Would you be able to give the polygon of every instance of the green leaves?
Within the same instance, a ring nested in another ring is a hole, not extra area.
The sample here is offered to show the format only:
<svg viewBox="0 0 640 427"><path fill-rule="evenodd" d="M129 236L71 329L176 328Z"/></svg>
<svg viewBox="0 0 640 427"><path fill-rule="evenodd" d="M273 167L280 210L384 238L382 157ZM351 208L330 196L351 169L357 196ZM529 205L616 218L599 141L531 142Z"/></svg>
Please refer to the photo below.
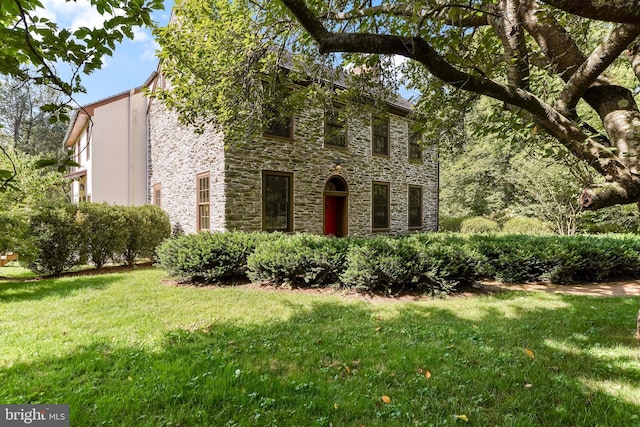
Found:
<svg viewBox="0 0 640 427"><path fill-rule="evenodd" d="M164 8L162 0L138 0L134 1L114 0L91 0L91 4L104 19L104 25L98 28L81 27L77 29L61 28L54 22L40 16L43 3L37 0L7 0L0 5L0 38L2 42L0 49L0 73L21 78L29 78L40 84L53 86L67 95L85 91L79 80L63 81L54 69L53 64L63 62L73 66L73 75L80 71L88 74L101 67L103 57L112 55L118 43L126 37L133 38L133 28L141 26L152 26L151 13Z"/></svg>

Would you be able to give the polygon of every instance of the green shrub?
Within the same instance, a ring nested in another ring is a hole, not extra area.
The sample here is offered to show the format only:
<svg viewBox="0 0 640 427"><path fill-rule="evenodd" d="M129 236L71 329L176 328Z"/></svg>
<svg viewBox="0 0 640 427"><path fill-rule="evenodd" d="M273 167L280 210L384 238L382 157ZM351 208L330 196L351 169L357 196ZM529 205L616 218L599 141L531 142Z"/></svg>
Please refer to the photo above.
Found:
<svg viewBox="0 0 640 427"><path fill-rule="evenodd" d="M571 283L579 281L596 281L611 280L626 277L640 277L640 239L632 235L618 236L541 236L508 235L504 236L471 236L468 242L469 247L484 256L484 261L479 271L482 276L510 283L520 283L545 280L560 284Z"/></svg>
<svg viewBox="0 0 640 427"><path fill-rule="evenodd" d="M537 218L519 217L508 219L502 226L502 232L508 234L544 235L549 235L553 234L553 231L549 225L543 221Z"/></svg>
<svg viewBox="0 0 640 427"><path fill-rule="evenodd" d="M346 260L346 255L350 239L346 239L305 234L281 235L274 239L262 241L257 245L255 252L247 258L248 275L251 280L268 280L276 284L288 284L296 286L324 286L338 283L340 274L344 271Z"/></svg>
<svg viewBox="0 0 640 427"><path fill-rule="evenodd" d="M124 207L124 216L125 226L129 232L123 248L122 257L131 267L134 263L136 258L140 257L144 257L152 259L155 257L155 250L160 244L163 241L171 235L171 227L168 216L161 208L153 205L143 205L145 206Z"/></svg>
<svg viewBox="0 0 640 427"><path fill-rule="evenodd" d="M212 282L244 278L246 278L247 258L255 249L257 241L269 238L265 234L236 232L214 233L202 232L202 233L183 235L165 240L156 250L157 259L160 267L164 269L171 275L183 281L190 282Z"/></svg>
<svg viewBox="0 0 640 427"><path fill-rule="evenodd" d="M640 213L636 204L632 205L619 205L593 211L583 211L578 218L577 227L579 232L595 234L618 233L640 233Z"/></svg>
<svg viewBox="0 0 640 427"><path fill-rule="evenodd" d="M469 218L468 216L458 217L451 217L440 214L438 224L438 230L442 232L461 232L461 226L463 221Z"/></svg>
<svg viewBox="0 0 640 427"><path fill-rule="evenodd" d="M416 234L409 237L409 241L415 240L420 262L418 269L422 273L420 289L430 293L436 293L441 291L450 292L460 285L470 285L478 281L480 267L484 261L484 256L466 244L466 240L457 235L427 234Z"/></svg>
<svg viewBox="0 0 640 427"><path fill-rule="evenodd" d="M340 278L345 286L361 291L369 291L373 292L382 291L389 293L403 289L414 287L420 280L418 269L418 254L414 246L401 239L395 239L383 236L362 240L359 244L350 246L347 255L347 267Z"/></svg>
<svg viewBox="0 0 640 427"><path fill-rule="evenodd" d="M471 217L463 220L460 228L460 232L467 234L474 234L491 233L496 232L500 229L498 223L489 219L481 217Z"/></svg>
<svg viewBox="0 0 640 427"><path fill-rule="evenodd" d="M62 207L44 207L36 212L29 218L28 235L19 248L20 256L20 262L36 273L58 275L76 264L82 239L79 226L76 221L77 208L72 205Z"/></svg>
<svg viewBox="0 0 640 427"><path fill-rule="evenodd" d="M108 260L112 260L123 253L129 234L129 229L127 225L125 212L126 208L121 206L109 205L105 203L82 203L78 209L78 216L87 253L96 268L102 268Z"/></svg>

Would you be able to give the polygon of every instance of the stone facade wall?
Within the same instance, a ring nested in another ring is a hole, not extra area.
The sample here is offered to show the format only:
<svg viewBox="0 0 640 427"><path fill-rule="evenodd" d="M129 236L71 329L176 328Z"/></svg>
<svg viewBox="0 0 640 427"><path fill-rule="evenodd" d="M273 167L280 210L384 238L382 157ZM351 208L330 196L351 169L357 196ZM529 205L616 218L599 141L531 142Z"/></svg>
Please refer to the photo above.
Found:
<svg viewBox="0 0 640 427"><path fill-rule="evenodd" d="M210 212L210 226L212 231L225 231L225 195L224 144L223 135L212 130L200 135L196 134L190 128L180 125L175 112L167 110L159 100L153 100L149 109L148 118L149 135L148 160L149 203L153 201L152 189L155 184L161 184L161 207L169 214L172 225L179 224L186 233L196 232L197 204L197 174L210 172L210 195L211 199Z"/></svg>
<svg viewBox="0 0 640 427"><path fill-rule="evenodd" d="M326 182L334 175L340 175L348 184L348 235L374 235L372 229L372 181L388 182L390 186L391 224L387 234L408 234L408 185L418 185L423 187L423 230L433 230L437 229L438 171L437 161L433 150L425 150L423 162L409 162L408 155L409 121L401 116L390 114L390 156L372 155L372 130L370 117L350 118L348 128L348 145L346 149L323 145L323 122L318 111L308 111L295 117L293 140L263 137L252 143L231 146L226 153L226 184L227 192L226 213L228 229L257 230L262 229L262 171L272 171L293 173L294 198L294 231L323 234L323 194ZM343 159L340 168L335 167L336 158Z"/></svg>
<svg viewBox="0 0 640 427"><path fill-rule="evenodd" d="M227 141L228 147L225 151L222 134L211 131L199 136L178 123L176 115L154 99L149 115L149 200L152 201L151 190L155 184L161 184L162 208L170 215L172 224L179 223L186 232L196 232L196 175L209 170L211 179L211 231L217 231L233 229L251 231L262 230L262 171L293 173L294 210L293 227L294 232L323 233L324 188L328 180L335 175L341 176L348 185L348 235L372 235L372 185L374 181L388 182L390 187L390 227L384 234L408 234L408 189L411 184L423 187L423 230L437 229L438 167L434 150L425 150L422 162L408 161L409 120L399 115L390 114L390 156L372 155L372 129L370 116L350 117L347 132L349 145L346 149L324 145L322 111L305 111L294 118L294 139L262 137L251 143L234 143ZM335 166L338 158L342 161L339 167Z"/></svg>

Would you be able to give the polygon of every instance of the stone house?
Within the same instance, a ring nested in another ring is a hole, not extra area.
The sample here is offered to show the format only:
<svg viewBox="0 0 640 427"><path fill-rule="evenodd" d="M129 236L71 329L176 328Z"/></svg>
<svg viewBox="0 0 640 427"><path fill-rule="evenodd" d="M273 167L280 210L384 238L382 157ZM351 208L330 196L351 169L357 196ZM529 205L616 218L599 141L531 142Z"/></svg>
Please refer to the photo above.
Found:
<svg viewBox="0 0 640 427"><path fill-rule="evenodd" d="M300 232L336 235L404 234L414 231L436 230L438 221L438 164L435 148L423 149L419 143L420 135L411 134L412 124L407 117L411 110L410 104L402 100L390 103L386 117L359 116L342 123L334 113L319 111L299 111L289 122L275 126L254 140L242 144L227 140L222 132L211 130L198 134L179 124L175 113L166 109L158 100L152 100L148 110L148 177L149 201L163 208L169 215L173 224L178 224L186 232L230 230ZM162 76L157 75L150 83L150 90L163 83Z"/></svg>

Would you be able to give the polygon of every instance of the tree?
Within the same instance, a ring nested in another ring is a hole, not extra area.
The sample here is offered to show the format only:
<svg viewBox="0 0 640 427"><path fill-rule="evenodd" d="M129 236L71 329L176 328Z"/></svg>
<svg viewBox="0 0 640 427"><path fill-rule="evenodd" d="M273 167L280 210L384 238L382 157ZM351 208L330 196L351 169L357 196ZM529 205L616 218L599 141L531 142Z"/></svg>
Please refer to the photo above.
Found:
<svg viewBox="0 0 640 427"><path fill-rule="evenodd" d="M640 201L640 185L638 149L640 145L640 112L631 90L604 72L626 52L630 70L640 71L640 48L634 43L640 33L639 7L630 1L610 2L586 1L579 4L560 0L538 2L526 0L472 1L463 4L445 1L430 1L417 5L391 2L373 6L358 2L343 2L339 11L323 1L281 0L318 45L320 52L354 52L404 56L417 62L433 76L452 87L498 99L520 117L551 135L576 157L586 162L605 178L605 183L586 186L580 197L580 204L587 209ZM583 36L592 24L607 33L596 43ZM478 58L475 50L501 55ZM588 19L597 19L620 25L597 25ZM578 108L582 101L590 108ZM492 46L499 46L500 50L492 52Z"/></svg>
<svg viewBox="0 0 640 427"><path fill-rule="evenodd" d="M62 150L61 142L66 131L66 123L52 120L51 113L42 110L42 106L62 104L61 93L45 86L37 85L29 81L23 81L9 77L0 79L0 132L6 134L11 142L12 147L31 155L57 156Z"/></svg>
<svg viewBox="0 0 640 427"><path fill-rule="evenodd" d="M274 53L266 46L268 42L294 53L319 57L325 64L350 63L371 72L379 83L392 82L391 57L400 56L410 59L404 66L405 83L422 92L416 106L430 121L433 129L448 129L451 123L459 122L470 101L481 95L500 101L506 110L502 124L521 134L547 133L576 158L594 168L603 180L585 185L580 197L580 205L593 209L618 204L634 203L640 201L640 113L634 94L640 72L640 44L635 42L640 32L640 8L630 0L607 2L593 0L576 3L562 0L474 0L463 2L436 0L409 2L347 0L338 2L318 0L243 1L185 0L177 3L177 9L198 6L232 25L226 37L234 39L233 49L226 49L211 36L199 42L184 36L197 34L193 26L179 25L184 40L181 48L175 38L164 56L170 77L178 77L198 62L200 70L175 81L177 91L186 91L186 82L222 80L227 84L234 82L222 65L239 63L237 58L248 53L251 61L264 66L260 59ZM191 116L219 102L214 90L190 97ZM172 63L168 56L181 50L183 65ZM231 67L245 81L252 73L239 74L243 67ZM202 59L187 50L195 47ZM210 31L198 25L197 30ZM206 21L191 21L192 25Z"/></svg>
<svg viewBox="0 0 640 427"><path fill-rule="evenodd" d="M99 28L60 28L58 24L45 17L43 5L40 0L6 0L0 4L0 28L3 42L0 48L0 74L7 75L23 80L31 80L38 84L50 86L70 97L76 92L84 92L80 77L80 73L89 74L102 66L103 59L113 53L117 44L125 38L133 39L133 28L141 26L152 26L151 11L163 9L163 0L89 0L91 4L104 19L104 25ZM56 70L56 64L64 63L72 68L69 80L64 80Z"/></svg>

